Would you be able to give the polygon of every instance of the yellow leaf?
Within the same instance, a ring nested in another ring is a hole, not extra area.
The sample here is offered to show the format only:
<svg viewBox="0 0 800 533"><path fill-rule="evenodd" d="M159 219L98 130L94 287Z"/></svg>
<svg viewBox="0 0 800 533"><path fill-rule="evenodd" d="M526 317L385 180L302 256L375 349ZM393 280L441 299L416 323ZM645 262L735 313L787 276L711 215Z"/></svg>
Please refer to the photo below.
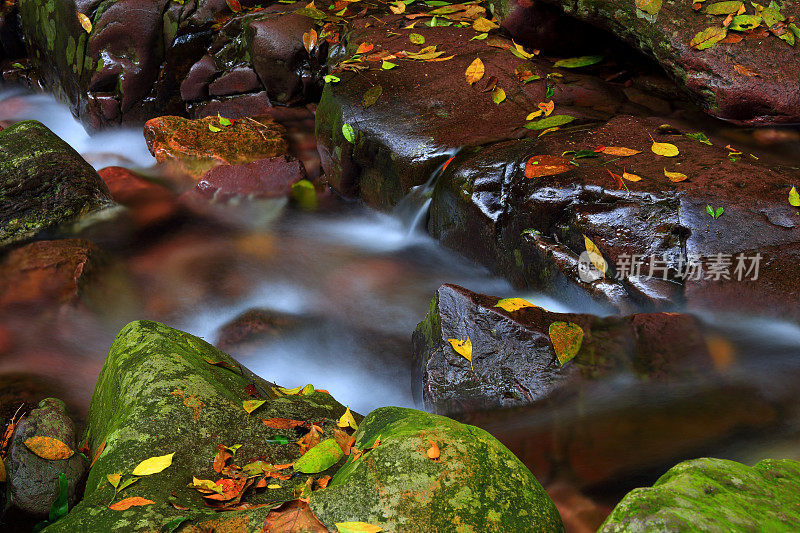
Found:
<svg viewBox="0 0 800 533"><path fill-rule="evenodd" d="M550 116L554 110L554 104L553 100L548 102L543 102L538 104L539 109L546 115L544 116ZM529 120L531 119L526 119Z"/></svg>
<svg viewBox="0 0 800 533"><path fill-rule="evenodd" d="M498 105L503 102L506 98L506 94L504 90L499 87L495 87L492 92L492 98L494 103Z"/></svg>
<svg viewBox="0 0 800 533"><path fill-rule="evenodd" d="M170 453L170 454L148 458L137 465L132 472L133 475L140 476L144 476L154 474L162 471L171 465L174 453Z"/></svg>
<svg viewBox="0 0 800 533"><path fill-rule="evenodd" d="M661 143L654 141L653 142L651 149L653 153L666 157L674 157L679 155L679 150L675 145L668 143Z"/></svg>
<svg viewBox="0 0 800 533"><path fill-rule="evenodd" d="M77 15L80 24L84 29L87 33L91 33L92 29L92 22L85 14L78 12Z"/></svg>
<svg viewBox="0 0 800 533"><path fill-rule="evenodd" d="M395 14L402 14L405 12L406 8L406 4L402 0L398 0L391 5L390 6L390 10Z"/></svg>
<svg viewBox="0 0 800 533"><path fill-rule="evenodd" d="M641 151L635 150L625 147L603 147L601 152L606 154L615 156L626 157L634 155L641 153Z"/></svg>
<svg viewBox="0 0 800 533"><path fill-rule="evenodd" d="M588 237L584 235L585 245L587 253L588 252L590 260L594 267L602 273L605 274L607 270L607 266L602 254L598 248Z"/></svg>
<svg viewBox="0 0 800 533"><path fill-rule="evenodd" d="M265 400L246 400L242 402L242 403L244 409L249 415L258 408L265 403Z"/></svg>
<svg viewBox="0 0 800 533"><path fill-rule="evenodd" d="M281 488L281 485L279 484L270 484L266 486L268 487L266 488L271 489L277 489Z"/></svg>
<svg viewBox="0 0 800 533"><path fill-rule="evenodd" d="M687 180L688 176L682 173L676 172L671 172L664 169L665 176L669 178L673 182L679 182Z"/></svg>
<svg viewBox="0 0 800 533"><path fill-rule="evenodd" d="M472 346L471 339L468 338L465 340L451 338L447 340L451 345L454 351L469 361L474 374L474 368L472 364Z"/></svg>
<svg viewBox="0 0 800 533"><path fill-rule="evenodd" d="M335 523L339 533L378 533L384 530L379 526L363 522L341 522L339 523Z"/></svg>
<svg viewBox="0 0 800 533"><path fill-rule="evenodd" d="M194 488L201 492L209 493L214 492L220 494L224 494L224 489L222 485L218 485L215 481L204 479L200 479L193 476L193 482L189 486L190 488Z"/></svg>
<svg viewBox="0 0 800 533"><path fill-rule="evenodd" d="M110 484L111 484L116 490L119 485L120 481L122 477L122 473L113 473L107 475L107 478Z"/></svg>
<svg viewBox="0 0 800 533"><path fill-rule="evenodd" d="M75 453L65 443L55 438L39 436L34 436L24 441L25 446L36 455L47 460L62 460L70 457Z"/></svg>
<svg viewBox="0 0 800 533"><path fill-rule="evenodd" d="M544 111L540 109L540 110L532 112L526 117L526 121L529 121L542 115L543 115Z"/></svg>
<svg viewBox="0 0 800 533"><path fill-rule="evenodd" d="M657 15L662 7L662 0L635 0L635 4L637 8L651 15Z"/></svg>
<svg viewBox="0 0 800 533"><path fill-rule="evenodd" d="M795 187L793 186L789 193L789 201L790 205L797 207L800 207L800 195Z"/></svg>
<svg viewBox="0 0 800 533"><path fill-rule="evenodd" d="M337 424L338 426L343 428L346 427L350 427L353 429L357 430L358 426L348 406L344 414L340 418Z"/></svg>
<svg viewBox="0 0 800 533"><path fill-rule="evenodd" d="M641 181L642 178L638 175L630 173L624 172L623 173L622 177L626 180L633 182L636 182Z"/></svg>
<svg viewBox="0 0 800 533"><path fill-rule="evenodd" d="M582 328L577 324L570 322L552 322L549 327L549 335L557 358L562 366L575 357L580 349L584 335Z"/></svg>
<svg viewBox="0 0 800 533"><path fill-rule="evenodd" d="M484 17L479 17L474 21L472 26L474 30L483 33L499 27L499 25L489 20Z"/></svg>
<svg viewBox="0 0 800 533"><path fill-rule="evenodd" d="M494 307L498 307L503 309L508 312L513 312L523 308L532 307L539 307L535 305L522 298L503 298L505 299L500 299Z"/></svg>
<svg viewBox="0 0 800 533"><path fill-rule="evenodd" d="M483 63L480 58L476 58L469 66L466 70L465 74L467 82L471 85L480 80L483 76L485 72L485 68Z"/></svg>
<svg viewBox="0 0 800 533"><path fill-rule="evenodd" d="M109 509L116 510L126 510L133 506L142 506L154 504L155 502L151 500L140 497L130 497L109 506Z"/></svg>

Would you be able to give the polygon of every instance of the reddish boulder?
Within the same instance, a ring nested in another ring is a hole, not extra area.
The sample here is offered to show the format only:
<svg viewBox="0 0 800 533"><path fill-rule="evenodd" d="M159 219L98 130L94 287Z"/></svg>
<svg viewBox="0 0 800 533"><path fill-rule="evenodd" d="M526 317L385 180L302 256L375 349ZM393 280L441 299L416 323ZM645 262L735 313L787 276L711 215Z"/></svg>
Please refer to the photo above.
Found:
<svg viewBox="0 0 800 533"><path fill-rule="evenodd" d="M114 200L118 203L129 208L133 219L137 226L142 227L168 220L177 212L176 196L172 191L128 169L121 167L113 166L100 169L98 173L108 187Z"/></svg>
<svg viewBox="0 0 800 533"><path fill-rule="evenodd" d="M192 194L204 198L225 201L235 197L260 198L280 198L289 197L292 191L292 185L298 181L306 178L306 173L302 163L296 159L286 156L281 156L251 162L239 165L222 165L214 167L203 175L198 182Z"/></svg>

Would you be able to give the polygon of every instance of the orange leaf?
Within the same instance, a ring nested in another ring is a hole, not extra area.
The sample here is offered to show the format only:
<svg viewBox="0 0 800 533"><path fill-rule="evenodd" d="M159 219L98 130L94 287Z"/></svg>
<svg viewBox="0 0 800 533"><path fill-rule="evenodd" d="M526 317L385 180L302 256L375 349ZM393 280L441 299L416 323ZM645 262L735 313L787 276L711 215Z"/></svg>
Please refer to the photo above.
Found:
<svg viewBox="0 0 800 533"><path fill-rule="evenodd" d="M361 43L358 48L356 52L356 54L362 54L370 52L374 47L374 45L370 43Z"/></svg>
<svg viewBox="0 0 800 533"><path fill-rule="evenodd" d="M331 479L331 475L325 475L316 480L316 485L317 483L318 488L326 488L329 483Z"/></svg>
<svg viewBox="0 0 800 533"><path fill-rule="evenodd" d="M634 155L641 153L641 151L631 149L626 147L621 147L605 146L600 150L595 150L610 155L615 156L626 157Z"/></svg>
<svg viewBox="0 0 800 533"><path fill-rule="evenodd" d="M155 503L154 501L137 496L124 499L116 503L109 506L109 509L114 510L121 511L126 510L134 506L143 506L150 505Z"/></svg>
<svg viewBox="0 0 800 533"><path fill-rule="evenodd" d="M544 112L545 116L550 116L554 110L554 103L551 99L551 101L540 103L538 104L538 108Z"/></svg>
<svg viewBox="0 0 800 533"><path fill-rule="evenodd" d="M316 45L318 40L318 36L317 32L313 29L312 29L307 32L303 34L303 41L304 47L309 54Z"/></svg>
<svg viewBox="0 0 800 533"><path fill-rule="evenodd" d="M283 429L281 430L292 429L298 427L303 427L307 426L307 423L303 421L290 419L280 418L271 418L269 419L262 419L262 422L268 427L275 429Z"/></svg>
<svg viewBox="0 0 800 533"><path fill-rule="evenodd" d="M69 448L66 444L59 440L54 438L41 436L34 436L24 441L25 446L36 455L47 460L60 460L69 458L74 454L73 450Z"/></svg>
<svg viewBox="0 0 800 533"><path fill-rule="evenodd" d="M465 72L466 81L471 85L478 81L483 77L485 72L485 68L483 63L480 58L476 58L468 67Z"/></svg>
<svg viewBox="0 0 800 533"><path fill-rule="evenodd" d="M306 503L300 500L294 500L283 504L270 511L266 518L264 525L263 531L268 531L274 533L287 533L299 531L303 531L311 533L317 533L328 532L328 528L323 525L317 518Z"/></svg>
<svg viewBox="0 0 800 533"><path fill-rule="evenodd" d="M104 440L95 452L93 456L93 458L91 462L90 467L91 468L100 456L104 450L106 446L107 443L105 439Z"/></svg>
<svg viewBox="0 0 800 533"><path fill-rule="evenodd" d="M759 73L752 70L739 64L735 64L734 67L735 71L739 74L748 77L760 77Z"/></svg>
<svg viewBox="0 0 800 533"><path fill-rule="evenodd" d="M221 473L226 463L233 455L228 451L224 445L218 445L218 452L215 457L213 464L213 468L217 473Z"/></svg>
<svg viewBox="0 0 800 533"><path fill-rule="evenodd" d="M78 12L77 15L79 22L83 28L87 33L91 33L92 29L92 22L85 14Z"/></svg>
<svg viewBox="0 0 800 533"><path fill-rule="evenodd" d="M239 13L242 9L241 5L239 1L239 0L226 0L227 3L229 7L234 13Z"/></svg>
<svg viewBox="0 0 800 533"><path fill-rule="evenodd" d="M526 163L524 172L526 178L532 179L547 176L560 174L568 171L573 168L569 160L561 157L548 155L531 156Z"/></svg>
<svg viewBox="0 0 800 533"><path fill-rule="evenodd" d="M440 457L440 450L437 444L433 441L429 439L428 441L432 446L427 450L426 454L429 459L436 460Z"/></svg>

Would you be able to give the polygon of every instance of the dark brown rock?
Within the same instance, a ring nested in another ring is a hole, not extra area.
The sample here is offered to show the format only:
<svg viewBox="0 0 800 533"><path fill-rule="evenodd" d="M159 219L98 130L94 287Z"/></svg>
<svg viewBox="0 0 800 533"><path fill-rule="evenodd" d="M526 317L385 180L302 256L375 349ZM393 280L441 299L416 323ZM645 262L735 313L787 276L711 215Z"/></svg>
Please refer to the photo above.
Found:
<svg viewBox="0 0 800 533"><path fill-rule="evenodd" d="M208 199L223 201L236 197L259 198L285 198L291 194L292 184L307 177L302 162L287 156L281 156L251 162L239 165L222 165L214 167L203 175L198 182L192 194Z"/></svg>
<svg viewBox="0 0 800 533"><path fill-rule="evenodd" d="M247 311L220 327L216 335L217 339L215 345L220 349L227 352L240 352L243 344L256 343L279 336L287 331L297 327L301 324L301 320L294 316L263 309L252 309Z"/></svg>

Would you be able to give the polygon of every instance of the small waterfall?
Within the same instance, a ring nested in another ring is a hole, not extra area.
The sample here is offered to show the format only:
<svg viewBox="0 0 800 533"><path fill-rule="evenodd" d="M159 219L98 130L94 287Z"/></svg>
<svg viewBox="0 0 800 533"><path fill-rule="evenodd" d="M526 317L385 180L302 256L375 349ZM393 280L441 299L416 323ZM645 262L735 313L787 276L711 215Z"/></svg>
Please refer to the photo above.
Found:
<svg viewBox="0 0 800 533"><path fill-rule="evenodd" d="M458 153L459 149L455 149L444 153L449 156L447 160L441 164L433 171L428 179L424 184L413 187L408 193L394 208L392 212L393 216L400 220L408 235L411 236L420 233L427 233L426 225L427 217L431 203L431 195L446 163L448 161Z"/></svg>

